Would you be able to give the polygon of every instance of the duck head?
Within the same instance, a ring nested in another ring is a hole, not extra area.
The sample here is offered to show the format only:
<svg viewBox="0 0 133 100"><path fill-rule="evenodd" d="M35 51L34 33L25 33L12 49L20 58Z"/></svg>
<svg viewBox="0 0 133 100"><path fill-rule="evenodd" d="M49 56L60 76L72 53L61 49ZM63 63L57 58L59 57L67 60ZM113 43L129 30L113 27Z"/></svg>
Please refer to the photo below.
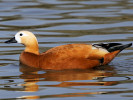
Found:
<svg viewBox="0 0 133 100"><path fill-rule="evenodd" d="M38 45L38 44L37 40L35 36L32 32L26 31L18 31L20 32L16 33L15 37L12 38L4 42L7 43L20 43L24 45L26 46L24 47L26 47L24 51L27 52L38 54L39 54Z"/></svg>

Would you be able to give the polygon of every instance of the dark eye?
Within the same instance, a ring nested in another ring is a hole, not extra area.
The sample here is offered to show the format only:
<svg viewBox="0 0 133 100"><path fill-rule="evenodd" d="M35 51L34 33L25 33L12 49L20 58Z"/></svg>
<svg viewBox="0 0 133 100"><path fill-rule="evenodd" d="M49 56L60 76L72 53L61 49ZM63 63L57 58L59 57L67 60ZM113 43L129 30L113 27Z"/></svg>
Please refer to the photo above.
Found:
<svg viewBox="0 0 133 100"><path fill-rule="evenodd" d="M22 32L21 34L20 32L20 36L23 36Z"/></svg>

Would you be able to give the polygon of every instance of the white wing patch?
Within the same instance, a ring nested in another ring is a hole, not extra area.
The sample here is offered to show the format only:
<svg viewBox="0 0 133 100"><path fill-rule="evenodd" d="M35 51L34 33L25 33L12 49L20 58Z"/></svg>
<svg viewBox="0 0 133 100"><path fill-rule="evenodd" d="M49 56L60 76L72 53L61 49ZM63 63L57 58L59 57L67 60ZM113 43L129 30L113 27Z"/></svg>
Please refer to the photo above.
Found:
<svg viewBox="0 0 133 100"><path fill-rule="evenodd" d="M92 49L98 49L94 46L92 46Z"/></svg>
<svg viewBox="0 0 133 100"><path fill-rule="evenodd" d="M97 49L104 52L109 53L106 49L100 46L92 45L92 49Z"/></svg>

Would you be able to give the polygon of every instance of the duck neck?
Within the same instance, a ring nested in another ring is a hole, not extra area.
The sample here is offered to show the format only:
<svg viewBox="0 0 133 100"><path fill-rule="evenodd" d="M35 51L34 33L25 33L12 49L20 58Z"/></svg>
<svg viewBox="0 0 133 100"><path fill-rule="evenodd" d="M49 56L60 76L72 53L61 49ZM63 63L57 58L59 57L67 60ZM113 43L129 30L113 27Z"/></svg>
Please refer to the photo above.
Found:
<svg viewBox="0 0 133 100"><path fill-rule="evenodd" d="M38 43L32 43L34 44L27 45L24 51L27 52L32 53L38 55L39 55L39 50Z"/></svg>

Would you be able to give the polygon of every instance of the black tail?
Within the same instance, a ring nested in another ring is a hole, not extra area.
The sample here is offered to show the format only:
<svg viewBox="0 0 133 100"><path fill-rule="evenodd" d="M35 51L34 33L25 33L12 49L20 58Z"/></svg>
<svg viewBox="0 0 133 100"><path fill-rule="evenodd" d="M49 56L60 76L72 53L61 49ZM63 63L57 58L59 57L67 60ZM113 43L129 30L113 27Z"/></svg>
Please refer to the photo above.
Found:
<svg viewBox="0 0 133 100"><path fill-rule="evenodd" d="M123 45L123 44L110 47L108 50L110 52L112 52L118 50L122 51L122 50L131 46L132 46L132 43L127 44Z"/></svg>
<svg viewBox="0 0 133 100"><path fill-rule="evenodd" d="M131 46L132 46L132 43L126 44L124 45L120 43L101 43L99 44L94 44L94 46L99 47L100 47L104 48L110 52L112 52L118 50L122 51L122 50Z"/></svg>

